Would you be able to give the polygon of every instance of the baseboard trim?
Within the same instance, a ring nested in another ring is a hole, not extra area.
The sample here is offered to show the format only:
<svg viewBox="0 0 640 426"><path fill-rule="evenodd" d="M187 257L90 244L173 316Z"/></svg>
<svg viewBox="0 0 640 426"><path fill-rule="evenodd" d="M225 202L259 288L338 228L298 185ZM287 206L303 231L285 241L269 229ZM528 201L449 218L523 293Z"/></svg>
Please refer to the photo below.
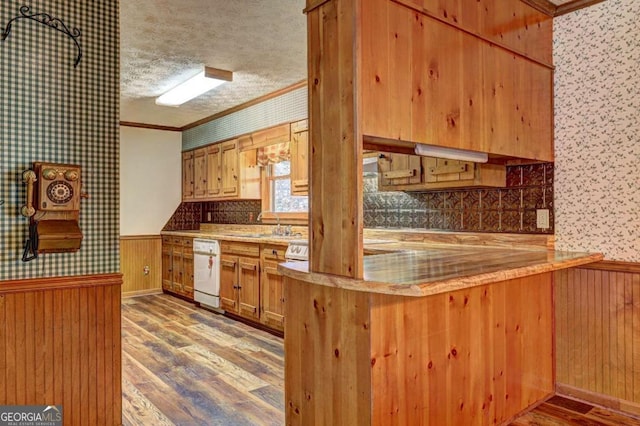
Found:
<svg viewBox="0 0 640 426"><path fill-rule="evenodd" d="M632 401L624 400L610 396L578 388L568 385L557 383L556 386L556 393L561 396L585 402L605 408L635 418L640 419L640 404Z"/></svg>
<svg viewBox="0 0 640 426"><path fill-rule="evenodd" d="M141 290L124 292L122 294L122 298L127 298L143 296L159 294L162 294L163 292L161 287L157 288Z"/></svg>

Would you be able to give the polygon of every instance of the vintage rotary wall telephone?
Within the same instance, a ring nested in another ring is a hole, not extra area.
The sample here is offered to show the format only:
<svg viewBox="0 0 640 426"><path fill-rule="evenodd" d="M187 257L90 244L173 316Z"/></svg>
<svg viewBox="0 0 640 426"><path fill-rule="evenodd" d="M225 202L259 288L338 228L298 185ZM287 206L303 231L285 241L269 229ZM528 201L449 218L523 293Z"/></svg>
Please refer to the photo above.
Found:
<svg viewBox="0 0 640 426"><path fill-rule="evenodd" d="M75 252L79 250L83 236L78 224L80 207L80 198L87 198L86 194L81 194L81 168L77 165L35 162L32 170L23 171L23 181L27 186L27 201L20 211L22 215L30 218L29 236L25 244L22 260L26 262L37 258L39 253Z"/></svg>

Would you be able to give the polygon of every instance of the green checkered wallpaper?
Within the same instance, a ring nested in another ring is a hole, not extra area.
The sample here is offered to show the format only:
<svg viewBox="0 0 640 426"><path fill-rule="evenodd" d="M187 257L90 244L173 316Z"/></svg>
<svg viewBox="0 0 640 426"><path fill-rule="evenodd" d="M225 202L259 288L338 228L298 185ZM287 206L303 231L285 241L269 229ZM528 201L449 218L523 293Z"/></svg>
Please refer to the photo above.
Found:
<svg viewBox="0 0 640 426"><path fill-rule="evenodd" d="M30 6L32 13L46 13L63 21L70 28L77 27L82 33L79 39L83 52L83 57L77 68L72 67L78 51L70 37L43 25L24 18L14 22L9 38L0 42L0 119L1 167L0 200L5 201L0 207L0 280L108 273L119 271L119 197L118 155L119 143L118 121L119 93L119 29L118 0L0 0L0 25L3 31L8 21L19 14L20 5ZM23 170L31 168L34 161L40 161L79 164L82 168L83 189L91 198L81 200L80 224L84 237L81 248L77 253L41 255L37 260L25 263L21 261L23 246L28 233L28 220L20 215L19 210L24 203L26 190L21 178Z"/></svg>

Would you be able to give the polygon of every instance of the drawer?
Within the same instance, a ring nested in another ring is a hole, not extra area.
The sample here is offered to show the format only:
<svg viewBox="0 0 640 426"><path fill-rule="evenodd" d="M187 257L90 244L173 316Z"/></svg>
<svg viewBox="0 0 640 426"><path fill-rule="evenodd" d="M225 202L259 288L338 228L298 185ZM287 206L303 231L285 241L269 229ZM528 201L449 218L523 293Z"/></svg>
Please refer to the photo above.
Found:
<svg viewBox="0 0 640 426"><path fill-rule="evenodd" d="M266 245L262 247L262 258L266 260L285 261L285 255L287 248L286 246Z"/></svg>
<svg viewBox="0 0 640 426"><path fill-rule="evenodd" d="M221 241L221 252L224 254L233 254L245 256L255 257L259 257L260 253L260 249L258 244L227 241Z"/></svg>
<svg viewBox="0 0 640 426"><path fill-rule="evenodd" d="M163 236L162 239L162 244L173 244L173 237L167 236Z"/></svg>

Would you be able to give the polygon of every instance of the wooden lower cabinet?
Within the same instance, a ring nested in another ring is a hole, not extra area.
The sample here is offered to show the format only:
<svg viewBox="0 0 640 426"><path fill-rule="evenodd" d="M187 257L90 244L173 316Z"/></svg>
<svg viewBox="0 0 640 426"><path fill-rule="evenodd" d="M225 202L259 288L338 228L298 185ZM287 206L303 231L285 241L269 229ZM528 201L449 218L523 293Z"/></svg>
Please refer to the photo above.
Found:
<svg viewBox="0 0 640 426"><path fill-rule="evenodd" d="M284 330L284 305L282 276L277 270L278 263L283 262L286 249L286 245L263 245L252 243L229 242L221 241L221 278L220 297L222 309L230 313L254 322L258 322L269 328L280 331Z"/></svg>
<svg viewBox="0 0 640 426"><path fill-rule="evenodd" d="M269 245L262 248L261 253L261 264L262 268L261 273L261 323L269 327L282 331L284 330L284 304L283 281L282 275L278 272L277 267L278 263L283 262L286 250L286 246L273 246Z"/></svg>
<svg viewBox="0 0 640 426"><path fill-rule="evenodd" d="M221 241L220 272L220 302L222 310L275 330L284 331L284 296L282 276L277 269L278 263L285 261L286 245L277 245ZM194 274L193 239L184 237L162 236L162 287L164 292L180 296L193 301Z"/></svg>
<svg viewBox="0 0 640 426"><path fill-rule="evenodd" d="M193 255L193 239L186 237L173 237L165 236L162 240L162 287L164 292L176 294L193 301L194 272Z"/></svg>
<svg viewBox="0 0 640 426"><path fill-rule="evenodd" d="M232 242L222 242L220 292L221 308L229 312L257 322L260 317L260 269L259 248L258 244L252 244Z"/></svg>

